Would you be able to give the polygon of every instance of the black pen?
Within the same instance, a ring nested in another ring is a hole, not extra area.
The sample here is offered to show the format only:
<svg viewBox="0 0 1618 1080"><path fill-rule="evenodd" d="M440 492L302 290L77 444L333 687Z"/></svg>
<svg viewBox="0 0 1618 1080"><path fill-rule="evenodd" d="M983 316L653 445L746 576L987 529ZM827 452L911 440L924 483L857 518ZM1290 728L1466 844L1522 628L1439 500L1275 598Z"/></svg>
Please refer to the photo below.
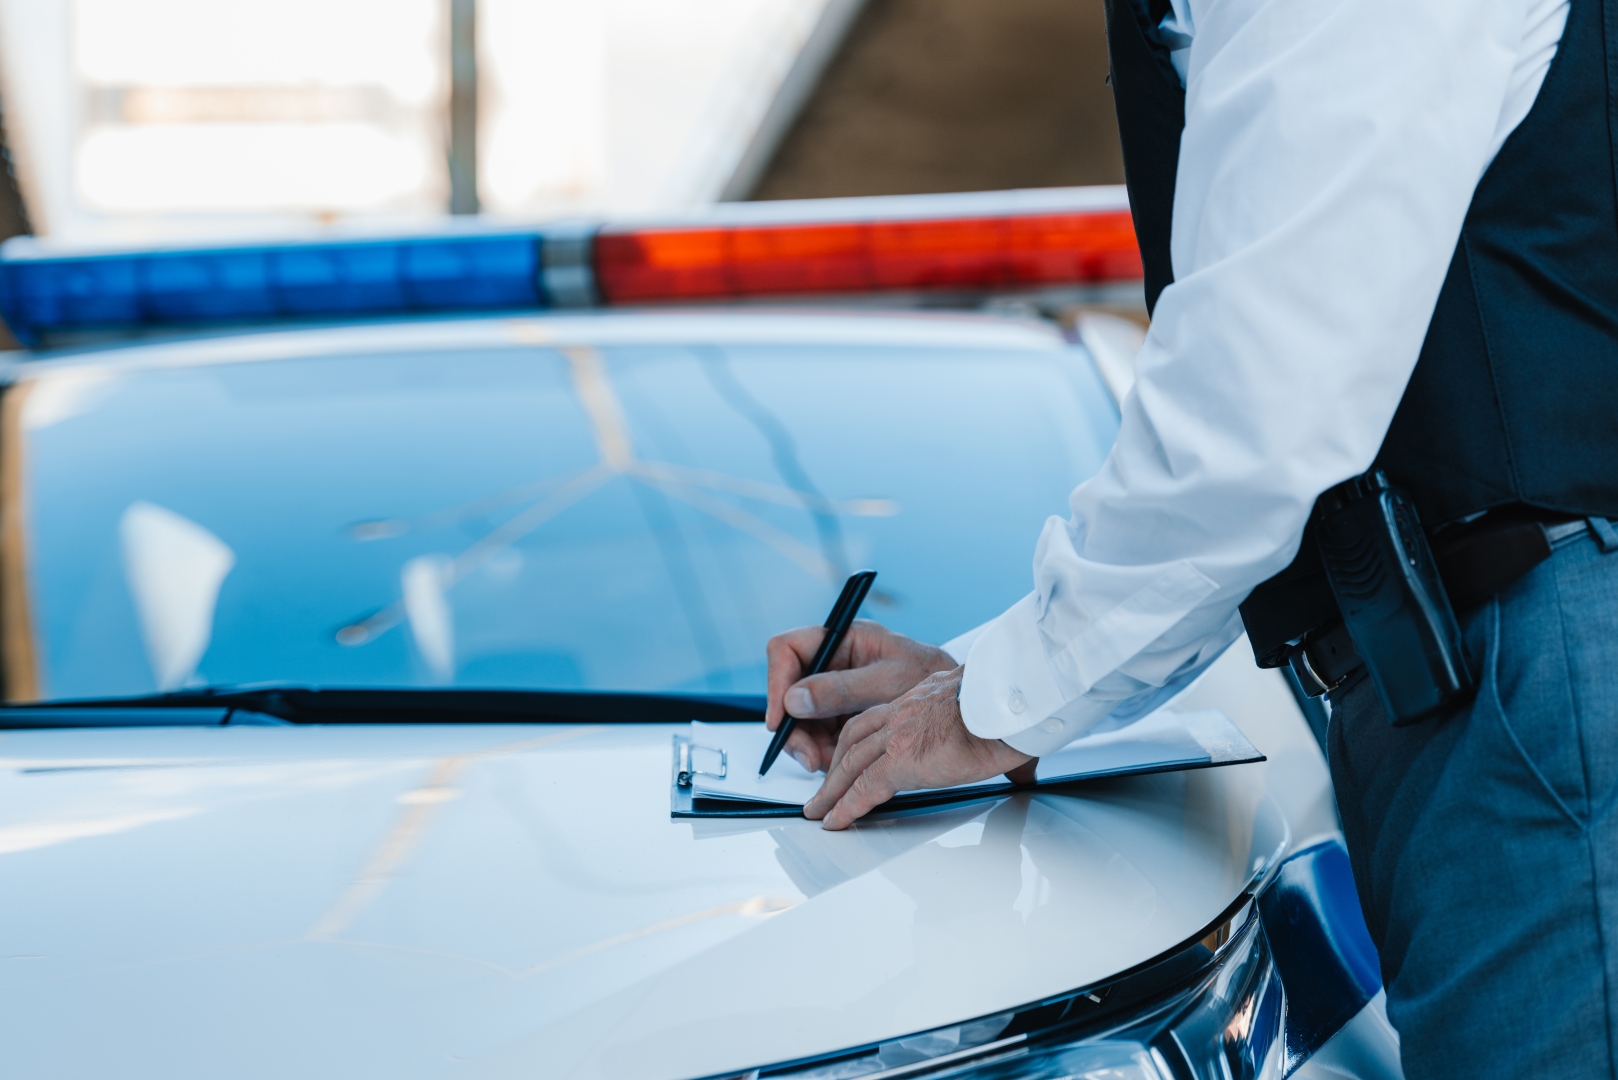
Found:
<svg viewBox="0 0 1618 1080"><path fill-rule="evenodd" d="M872 570L862 570L849 577L825 624L826 633L804 677L822 673L843 642L877 574ZM785 715L764 756L758 774L763 777L773 764L784 747L797 720L790 715Z"/></svg>

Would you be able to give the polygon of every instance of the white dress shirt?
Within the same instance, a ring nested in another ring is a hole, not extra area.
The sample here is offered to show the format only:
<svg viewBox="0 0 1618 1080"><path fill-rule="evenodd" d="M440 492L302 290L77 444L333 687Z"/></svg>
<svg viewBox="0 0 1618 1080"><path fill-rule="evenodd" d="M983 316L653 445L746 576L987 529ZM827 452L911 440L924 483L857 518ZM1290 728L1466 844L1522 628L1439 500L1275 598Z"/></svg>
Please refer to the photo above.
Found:
<svg viewBox="0 0 1618 1080"><path fill-rule="evenodd" d="M1175 0L1161 28L1187 93L1173 211L1171 251L1175 280L1159 298L1115 445L1102 470L1070 495L1071 518L1049 518L1034 550L1033 591L1000 617L946 647L967 663L960 701L968 729L1034 755L1053 752L1109 716L1120 722L1142 715L1194 678L1243 632L1236 608L1254 586L1289 565L1317 494L1370 467L1415 364L1475 186L1503 142L1532 106L1567 22L1567 0Z"/></svg>

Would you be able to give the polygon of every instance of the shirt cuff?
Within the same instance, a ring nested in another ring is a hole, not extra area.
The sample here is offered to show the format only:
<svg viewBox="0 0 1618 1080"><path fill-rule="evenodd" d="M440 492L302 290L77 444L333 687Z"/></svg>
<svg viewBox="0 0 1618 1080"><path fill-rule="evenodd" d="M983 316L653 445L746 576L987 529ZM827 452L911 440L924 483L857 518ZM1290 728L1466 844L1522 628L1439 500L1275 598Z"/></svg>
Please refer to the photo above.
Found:
<svg viewBox="0 0 1618 1080"><path fill-rule="evenodd" d="M1108 701L1093 701L1087 698L1080 698L1070 702L1055 714L1024 730L1002 737L1002 741L1014 749L1034 757L1043 757L1056 752L1087 733L1111 713L1116 703Z"/></svg>
<svg viewBox="0 0 1618 1080"><path fill-rule="evenodd" d="M1043 723L1067 703L1050 670L1037 622L1036 594L1031 593L979 631L969 651L960 694L962 716L969 731L981 738L1003 739Z"/></svg>
<svg viewBox="0 0 1618 1080"><path fill-rule="evenodd" d="M953 658L957 664L964 664L974 643L991 624L991 620L961 634L943 644L941 648Z"/></svg>
<svg viewBox="0 0 1618 1080"><path fill-rule="evenodd" d="M1010 735L1002 735L1001 742L1034 758L1043 758L1054 753L1088 732L1107 715L1111 703L1093 703L1081 700L1074 703L1092 707L1083 710L1081 716L1049 716L1037 724Z"/></svg>

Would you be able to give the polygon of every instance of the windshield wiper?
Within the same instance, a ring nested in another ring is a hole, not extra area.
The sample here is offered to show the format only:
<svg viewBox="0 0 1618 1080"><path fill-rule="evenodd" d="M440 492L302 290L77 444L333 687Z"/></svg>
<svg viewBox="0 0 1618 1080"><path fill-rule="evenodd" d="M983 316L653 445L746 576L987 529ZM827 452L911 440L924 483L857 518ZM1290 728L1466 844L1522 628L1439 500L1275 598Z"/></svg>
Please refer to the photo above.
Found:
<svg viewBox="0 0 1618 1080"><path fill-rule="evenodd" d="M292 685L247 688L213 687L133 697L57 701L0 706L0 729L67 727L270 724L443 723L682 723L697 719L711 721L756 721L762 719L765 703L763 695L464 689L319 689Z"/></svg>

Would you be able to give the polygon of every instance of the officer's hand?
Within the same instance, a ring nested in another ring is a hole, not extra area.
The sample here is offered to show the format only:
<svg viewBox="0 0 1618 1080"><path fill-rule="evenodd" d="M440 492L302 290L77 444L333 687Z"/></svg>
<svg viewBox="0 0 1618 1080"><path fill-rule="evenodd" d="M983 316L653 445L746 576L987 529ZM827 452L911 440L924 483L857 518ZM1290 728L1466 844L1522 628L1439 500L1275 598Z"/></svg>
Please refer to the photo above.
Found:
<svg viewBox="0 0 1618 1080"><path fill-rule="evenodd" d="M983 781L1004 772L1015 782L1031 782L1037 759L1015 750L1002 741L978 738L967 730L959 710L958 693L964 666L930 676L896 701L869 709L843 726L825 783L804 808L805 818L822 819L824 829L841 830L900 791L949 786Z"/></svg>
<svg viewBox="0 0 1618 1080"><path fill-rule="evenodd" d="M774 732L788 712L799 720L785 748L811 773L829 767L844 720L871 707L892 701L934 672L951 669L957 665L947 652L893 632L870 620L856 620L826 672L806 679L802 677L826 633L822 627L803 627L773 637L767 645L768 668L766 726Z"/></svg>

